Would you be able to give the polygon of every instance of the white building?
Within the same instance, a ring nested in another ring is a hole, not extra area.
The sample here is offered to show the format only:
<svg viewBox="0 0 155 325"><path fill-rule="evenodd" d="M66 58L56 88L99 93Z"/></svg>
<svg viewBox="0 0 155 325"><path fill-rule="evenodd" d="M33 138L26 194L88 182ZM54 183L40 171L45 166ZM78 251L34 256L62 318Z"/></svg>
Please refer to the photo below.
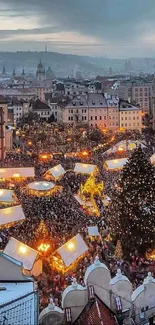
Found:
<svg viewBox="0 0 155 325"><path fill-rule="evenodd" d="M134 106L126 102L121 102L119 110L119 127L125 130L139 130L141 133L142 127L142 109L143 108Z"/></svg>
<svg viewBox="0 0 155 325"><path fill-rule="evenodd" d="M34 113L36 113L41 117L39 118L43 118L47 120L48 120L48 119L51 115L51 108L46 104L38 99L34 102L33 103L31 107L31 111Z"/></svg>

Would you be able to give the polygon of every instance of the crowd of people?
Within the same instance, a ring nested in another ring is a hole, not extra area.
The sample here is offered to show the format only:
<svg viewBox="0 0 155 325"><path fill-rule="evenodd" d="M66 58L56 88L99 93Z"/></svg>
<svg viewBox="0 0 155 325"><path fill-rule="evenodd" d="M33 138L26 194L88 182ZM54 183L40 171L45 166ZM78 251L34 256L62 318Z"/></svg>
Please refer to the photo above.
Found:
<svg viewBox="0 0 155 325"><path fill-rule="evenodd" d="M114 256L115 247L113 242L107 238L110 233L110 227L107 221L107 215L106 208L100 198L95 198L100 210L100 218L90 214L78 204L74 196L78 192L80 185L86 181L87 175L77 174L71 171L76 161L77 157L71 158L67 158L63 155L56 159L50 159L47 161L41 161L31 148L31 154L23 148L23 140L19 144L18 152L9 153L2 165L7 167L30 166L35 166L36 180L43 180L44 173L51 167L60 163L68 171L62 178L57 181L57 185L62 186L62 191L53 193L51 197L30 195L25 190L26 184L32 180L23 180L18 182L14 182L14 190L18 200L22 206L26 219L23 223L14 225L10 228L4 228L0 230L0 238L1 236L0 248L3 249L11 236L28 245L36 249L38 248L39 236L38 229L41 221L43 221L47 231L45 237L50 243L50 250L53 254L57 249L74 236L80 233L88 246L89 249L86 255L68 271L64 274L55 269L51 268L48 258L43 257L43 273L36 279L39 285L40 297L40 309L46 307L49 301L49 296L53 297L56 305L61 306L61 295L66 286L70 284L75 276L78 282L83 285L84 275L87 267L93 263L96 256L109 267L112 276L114 276L118 267L129 277L133 284L133 289L142 282L148 270L155 271L155 267L154 262L147 261L145 257L139 256L135 248L129 256L126 256L121 260ZM106 149L103 147L98 150L92 151L85 161L87 163L92 163L97 165L99 170L97 177L98 181L104 180L104 194L112 197L114 188L120 175L120 171L110 172L102 168L107 156L102 154ZM88 226L98 225L100 237L96 237L93 241L88 235ZM28 126L25 130L24 143L28 133L30 138L35 137L40 141L40 136L36 136L38 128L34 129L34 134ZM129 151L121 154L116 152L108 157L115 158L124 154L129 155ZM0 183L2 188L10 188L10 182L5 181ZM55 151L59 149L59 145L56 145ZM82 162L82 157L77 160ZM136 133L134 138L138 139ZM89 144L89 148L94 145ZM39 146L38 142L34 143ZM41 235L43 240L43 234L39 234ZM53 129L52 138L54 133Z"/></svg>

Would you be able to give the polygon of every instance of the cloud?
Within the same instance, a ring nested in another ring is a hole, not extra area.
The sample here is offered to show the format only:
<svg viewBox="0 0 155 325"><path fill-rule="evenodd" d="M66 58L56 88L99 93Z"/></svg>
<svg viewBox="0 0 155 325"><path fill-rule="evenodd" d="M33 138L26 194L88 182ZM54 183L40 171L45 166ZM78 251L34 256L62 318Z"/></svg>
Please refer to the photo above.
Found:
<svg viewBox="0 0 155 325"><path fill-rule="evenodd" d="M76 33L80 36L85 36L93 39L95 38L99 45L104 48L115 48L120 49L120 53L125 53L130 56L134 50L135 51L134 56L135 55L137 46L144 48L147 44L146 40L148 35L148 41L150 35L153 35L155 24L154 18L155 12L155 0L149 0L83 0L32 0L34 1L9 0L1 1L0 2L3 6L3 10L1 10L0 19L2 15L8 17L22 17L23 15L31 17L37 17L38 23L40 27L36 28L32 28L32 32L28 30L19 29L16 31L16 35L32 35L34 32L36 35L45 34L57 33L58 37L60 32L66 31L64 32ZM5 32L5 35L13 35L9 29L9 33ZM4 33L0 33L0 37L4 37Z"/></svg>

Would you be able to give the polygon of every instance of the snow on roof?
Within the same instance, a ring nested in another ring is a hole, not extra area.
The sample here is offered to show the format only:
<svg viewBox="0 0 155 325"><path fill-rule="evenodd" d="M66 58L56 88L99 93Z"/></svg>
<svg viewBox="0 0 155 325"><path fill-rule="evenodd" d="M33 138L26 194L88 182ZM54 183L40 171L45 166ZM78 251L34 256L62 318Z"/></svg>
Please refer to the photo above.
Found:
<svg viewBox="0 0 155 325"><path fill-rule="evenodd" d="M54 188L55 184L51 182L44 181L41 181L37 182L33 182L28 184L28 188L32 190L42 191L46 191L51 189Z"/></svg>
<svg viewBox="0 0 155 325"><path fill-rule="evenodd" d="M4 189L0 189L0 202L11 202L12 200L13 191L11 190Z"/></svg>
<svg viewBox="0 0 155 325"><path fill-rule="evenodd" d="M65 171L61 164L60 164L56 166L55 166L47 171L48 175L49 173L54 177L52 178L56 178L55 179L60 177L64 175L65 173Z"/></svg>
<svg viewBox="0 0 155 325"><path fill-rule="evenodd" d="M92 227L88 227L88 232L89 236L100 236L98 229L98 226L90 226Z"/></svg>
<svg viewBox="0 0 155 325"><path fill-rule="evenodd" d="M25 177L23 178L29 177L33 177L35 176L34 167L24 167L22 168L0 168L0 178L5 178L5 179L10 178L14 178Z"/></svg>
<svg viewBox="0 0 155 325"><path fill-rule="evenodd" d="M75 165L74 172L85 174L93 174L97 168L97 167L96 165L88 164L80 163L76 163Z"/></svg>
<svg viewBox="0 0 155 325"><path fill-rule="evenodd" d="M98 258L99 257L96 257L94 263L88 267L85 273L84 280L85 285L87 285L88 278L91 272L95 270L97 268L101 268L109 272L110 274L110 271L109 270L105 264L100 262Z"/></svg>
<svg viewBox="0 0 155 325"><path fill-rule="evenodd" d="M140 293L144 291L144 285L143 284L141 285L140 286L135 289L137 290L134 290L131 296L131 300L132 302L136 300L135 299L140 295Z"/></svg>
<svg viewBox="0 0 155 325"><path fill-rule="evenodd" d="M121 159L106 160L105 163L105 167L110 170L122 169L127 162L128 160L128 158L119 158Z"/></svg>
<svg viewBox="0 0 155 325"><path fill-rule="evenodd" d="M115 285L117 282L122 281L126 281L130 283L129 279L125 276L122 274L120 269L118 269L117 272L116 276L111 279L110 284L111 285Z"/></svg>
<svg viewBox="0 0 155 325"><path fill-rule="evenodd" d="M2 209L0 209L0 226L14 222L15 222L25 219L25 216L23 212L22 207L21 205L17 205L19 206L10 207Z"/></svg>
<svg viewBox="0 0 155 325"><path fill-rule="evenodd" d="M73 282L72 285L70 285L63 291L62 296L62 306L64 309L64 301L66 297L68 294L69 293L76 290L81 291L85 291L88 289L84 287L75 282ZM74 278L73 281L75 280Z"/></svg>
<svg viewBox="0 0 155 325"><path fill-rule="evenodd" d="M0 305L6 303L22 296L33 291L33 281L29 281L31 282L24 282L16 283L18 282L8 283L0 283L0 286L4 287L7 289L1 292L3 293L0 296Z"/></svg>
<svg viewBox="0 0 155 325"><path fill-rule="evenodd" d="M84 241L80 235L81 234L79 234L75 236L62 246L58 249L57 250L57 251L63 260L64 262L67 267L70 265L78 258L88 250L88 248Z"/></svg>
<svg viewBox="0 0 155 325"><path fill-rule="evenodd" d="M22 263L24 268L28 270L31 270L33 266L37 256L38 252L30 247L26 245L12 237L11 237L9 241L4 250L4 253L13 258L21 262Z"/></svg>

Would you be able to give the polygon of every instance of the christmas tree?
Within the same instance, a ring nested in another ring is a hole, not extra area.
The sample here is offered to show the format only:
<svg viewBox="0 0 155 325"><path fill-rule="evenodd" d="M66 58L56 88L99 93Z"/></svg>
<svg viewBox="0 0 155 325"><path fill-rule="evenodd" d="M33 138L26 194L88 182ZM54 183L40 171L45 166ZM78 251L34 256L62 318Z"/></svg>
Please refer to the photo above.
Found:
<svg viewBox="0 0 155 325"><path fill-rule="evenodd" d="M49 235L49 232L46 225L45 225L44 221L41 221L35 233L35 237L40 239L43 240L47 239Z"/></svg>
<svg viewBox="0 0 155 325"><path fill-rule="evenodd" d="M114 258L118 258L116 259L121 260L123 257L123 252L121 242L122 241L118 240L117 243L115 250L114 256L116 257Z"/></svg>
<svg viewBox="0 0 155 325"><path fill-rule="evenodd" d="M153 243L155 238L155 231L154 233L155 225L155 181L154 170L140 146L135 150L125 166L118 184L118 190L114 193L110 207L109 213L110 215L110 221L113 235L116 239L120 238L124 248L128 251L136 249L144 253Z"/></svg>

